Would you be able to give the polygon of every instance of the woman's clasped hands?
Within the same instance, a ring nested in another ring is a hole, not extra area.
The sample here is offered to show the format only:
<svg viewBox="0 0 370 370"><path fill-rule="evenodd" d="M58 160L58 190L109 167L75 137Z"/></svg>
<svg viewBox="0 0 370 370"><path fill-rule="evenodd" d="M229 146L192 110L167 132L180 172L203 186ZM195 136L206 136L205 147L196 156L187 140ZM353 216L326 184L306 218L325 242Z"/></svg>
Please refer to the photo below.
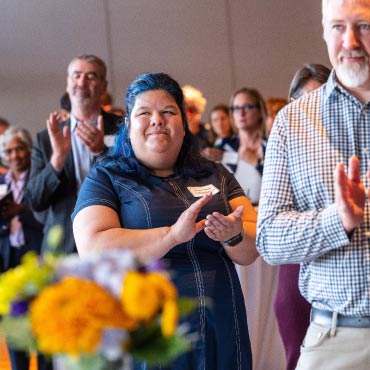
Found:
<svg viewBox="0 0 370 370"><path fill-rule="evenodd" d="M245 207L241 206L237 207L233 212L226 216L218 212L207 215L206 219L203 219L197 222L196 220L203 206L209 202L212 198L212 194L207 194L195 202L181 214L176 223L170 227L170 231L177 244L183 243L188 241L194 237L198 233L203 229L208 237L216 241L226 241L243 231L243 223L241 218Z"/></svg>

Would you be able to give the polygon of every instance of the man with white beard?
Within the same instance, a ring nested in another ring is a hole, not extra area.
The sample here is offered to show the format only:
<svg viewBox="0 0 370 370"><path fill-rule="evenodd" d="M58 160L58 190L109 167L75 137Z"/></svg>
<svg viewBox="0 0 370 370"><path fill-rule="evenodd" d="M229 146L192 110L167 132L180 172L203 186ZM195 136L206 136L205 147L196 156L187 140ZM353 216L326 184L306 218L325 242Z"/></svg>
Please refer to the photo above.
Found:
<svg viewBox="0 0 370 370"><path fill-rule="evenodd" d="M325 85L284 108L277 117L268 141L258 216L257 248L264 259L272 264L301 263L299 285L302 295L312 304L311 323L303 343L297 369L370 370L370 205L367 199L370 177L368 173L370 156L370 0L323 0L323 33L333 70Z"/></svg>

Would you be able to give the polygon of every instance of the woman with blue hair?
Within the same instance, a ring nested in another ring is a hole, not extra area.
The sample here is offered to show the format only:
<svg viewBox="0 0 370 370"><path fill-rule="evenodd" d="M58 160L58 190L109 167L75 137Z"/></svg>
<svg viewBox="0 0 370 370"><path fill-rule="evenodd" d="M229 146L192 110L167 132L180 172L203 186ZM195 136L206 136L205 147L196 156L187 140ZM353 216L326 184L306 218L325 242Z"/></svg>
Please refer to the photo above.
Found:
<svg viewBox="0 0 370 370"><path fill-rule="evenodd" d="M199 150L189 130L183 105L183 94L178 83L165 73L142 74L131 83L126 96L126 117L111 154L96 164L81 188L73 216L74 233L79 253L83 255L95 249L108 248L123 248L131 250L141 259L163 259L172 273L179 295L197 297L198 307L193 313L190 322L190 330L197 333L197 340L191 350L175 360L170 369L177 370L184 369L241 370L252 369L251 352L243 296L233 262L250 265L257 257L255 242L256 213L234 177L222 165L213 163L201 157ZM146 369L145 364L137 364L135 369ZM213 304L206 304L206 298L210 298Z"/></svg>

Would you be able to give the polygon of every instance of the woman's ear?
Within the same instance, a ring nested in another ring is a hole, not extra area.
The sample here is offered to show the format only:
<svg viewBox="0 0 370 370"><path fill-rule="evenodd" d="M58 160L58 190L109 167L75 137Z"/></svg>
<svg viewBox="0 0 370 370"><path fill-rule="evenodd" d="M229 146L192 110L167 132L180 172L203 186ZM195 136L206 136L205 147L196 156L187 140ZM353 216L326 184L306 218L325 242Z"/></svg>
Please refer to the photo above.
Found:
<svg viewBox="0 0 370 370"><path fill-rule="evenodd" d="M124 121L127 127L129 125L129 121L127 117L125 117Z"/></svg>

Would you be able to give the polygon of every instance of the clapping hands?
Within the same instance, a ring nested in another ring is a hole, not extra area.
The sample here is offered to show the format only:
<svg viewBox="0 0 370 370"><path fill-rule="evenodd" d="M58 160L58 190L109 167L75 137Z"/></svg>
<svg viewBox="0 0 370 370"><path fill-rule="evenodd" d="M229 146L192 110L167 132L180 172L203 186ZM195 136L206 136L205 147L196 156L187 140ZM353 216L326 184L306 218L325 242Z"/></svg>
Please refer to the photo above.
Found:
<svg viewBox="0 0 370 370"><path fill-rule="evenodd" d="M364 211L366 199L366 193L370 190L366 190L364 185L361 181L360 176L360 164L359 160L356 156L352 156L349 161L348 170L348 174L345 173L344 166L342 163L338 164L335 173L335 201L341 221L346 232L349 233L355 228L359 226L364 220ZM367 175L369 179L370 177L369 171Z"/></svg>

